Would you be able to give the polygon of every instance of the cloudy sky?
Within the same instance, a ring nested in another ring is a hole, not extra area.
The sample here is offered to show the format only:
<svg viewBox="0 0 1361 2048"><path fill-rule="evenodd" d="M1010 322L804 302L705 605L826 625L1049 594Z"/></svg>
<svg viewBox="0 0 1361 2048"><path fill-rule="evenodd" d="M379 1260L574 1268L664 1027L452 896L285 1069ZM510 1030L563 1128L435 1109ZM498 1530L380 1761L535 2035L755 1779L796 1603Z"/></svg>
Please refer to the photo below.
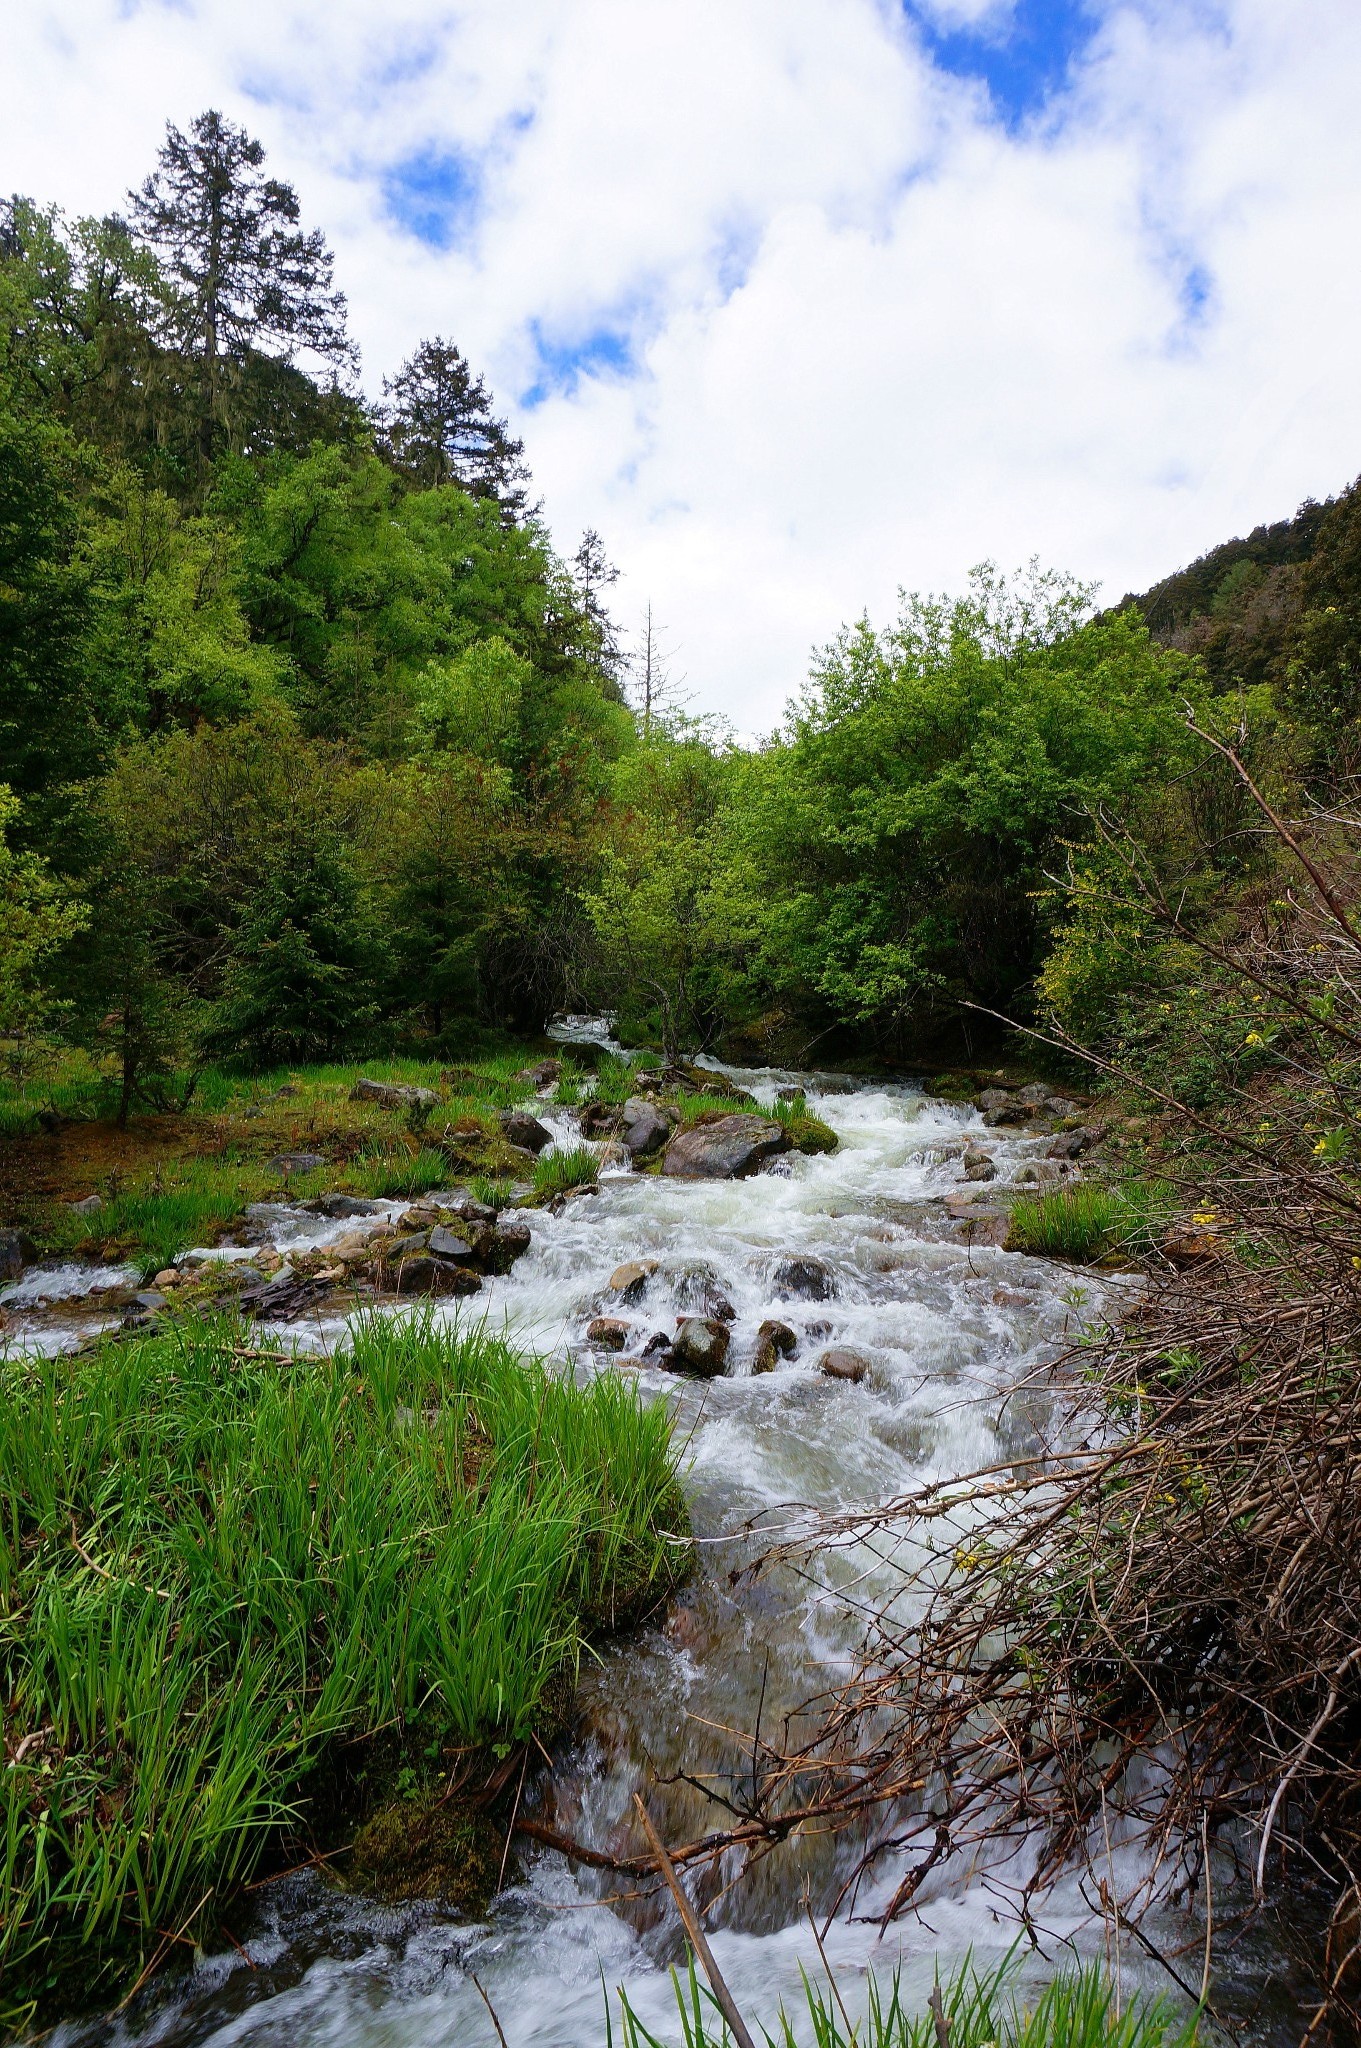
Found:
<svg viewBox="0 0 1361 2048"><path fill-rule="evenodd" d="M624 573L615 595L627 624L650 597L699 703L752 732L773 723L815 645L861 609L887 617L898 587L955 587L981 557L1012 565L1036 553L1120 594L1361 471L1361 4L1353 0L242 0L4 0L0 185L79 211L107 210L149 168L164 126L213 104L250 127L333 244L372 391L423 335L451 334L488 377L525 441L547 517L564 553L594 524Z"/></svg>

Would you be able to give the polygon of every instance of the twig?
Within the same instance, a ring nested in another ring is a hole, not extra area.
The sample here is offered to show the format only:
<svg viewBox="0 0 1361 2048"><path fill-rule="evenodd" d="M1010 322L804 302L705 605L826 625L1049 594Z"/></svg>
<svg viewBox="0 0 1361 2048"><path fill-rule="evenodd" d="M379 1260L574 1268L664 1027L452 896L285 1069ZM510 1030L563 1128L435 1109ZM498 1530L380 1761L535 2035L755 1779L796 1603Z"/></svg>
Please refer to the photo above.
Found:
<svg viewBox="0 0 1361 2048"><path fill-rule="evenodd" d="M716 2001L740 2048L755 2048L755 2044L714 1958L707 1939L691 1904L680 1883L662 1840L656 1830L641 1795L635 1794L634 1801L644 1833L658 1860L659 1866L674 1900L692 1947L705 1971Z"/></svg>

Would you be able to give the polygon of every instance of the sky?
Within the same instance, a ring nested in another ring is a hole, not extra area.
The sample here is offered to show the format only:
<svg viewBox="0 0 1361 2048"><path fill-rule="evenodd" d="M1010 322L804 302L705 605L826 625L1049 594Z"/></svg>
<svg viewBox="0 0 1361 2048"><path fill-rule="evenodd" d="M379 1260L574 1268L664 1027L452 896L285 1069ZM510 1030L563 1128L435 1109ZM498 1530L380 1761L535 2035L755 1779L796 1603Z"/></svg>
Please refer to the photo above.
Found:
<svg viewBox="0 0 1361 2048"><path fill-rule="evenodd" d="M983 558L1011 568L1034 556L1100 585L1107 601L1144 586L1221 540L1339 489L1361 471L1361 4L1341 0L383 0L3 0L0 186L80 212L109 211L151 166L168 118L183 126L209 104L250 127L333 247L371 394L425 336L450 336L487 377L525 446L556 546L568 556L591 525L622 572L613 597L627 629L650 601L696 709L720 713L748 735L773 726L817 647L863 611L886 622L902 588L955 590Z"/></svg>

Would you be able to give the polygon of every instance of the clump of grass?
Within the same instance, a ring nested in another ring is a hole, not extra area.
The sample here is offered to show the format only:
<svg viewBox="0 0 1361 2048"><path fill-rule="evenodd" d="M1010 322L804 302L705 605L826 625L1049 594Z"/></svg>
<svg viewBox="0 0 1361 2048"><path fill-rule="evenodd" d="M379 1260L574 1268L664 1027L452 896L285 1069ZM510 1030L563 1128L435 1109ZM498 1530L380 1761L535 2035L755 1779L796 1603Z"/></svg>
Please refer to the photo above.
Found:
<svg viewBox="0 0 1361 2048"><path fill-rule="evenodd" d="M1098 1964L1061 1973L1028 2002L1015 1985L1015 1965L1009 1957L994 1970L981 1974L968 1962L938 1991L937 2011L908 2002L899 1972L883 1987L872 1974L868 1982L868 2012L857 2027L848 2022L837 1987L805 1978L803 1990L807 2027L782 2010L774 2032L763 2030L770 2048L938 2048L943 2039L953 2048L1195 2048L1199 2035L1196 2015L1181 2016L1164 1997L1136 1995L1123 2005L1108 1974ZM726 2048L731 2038L714 1999L700 1984L692 1957L686 1975L672 1973L685 2048ZM640 2020L622 1988L619 1994L624 2048L667 2048ZM607 2014L607 2039L613 2038Z"/></svg>
<svg viewBox="0 0 1361 2048"><path fill-rule="evenodd" d="M610 1054L602 1055L596 1071L595 1100L619 1106L635 1092L634 1068L631 1059Z"/></svg>
<svg viewBox="0 0 1361 2048"><path fill-rule="evenodd" d="M700 1092L679 1095L676 1100L684 1128L689 1128L706 1115L756 1114L760 1107L754 1099L747 1096Z"/></svg>
<svg viewBox="0 0 1361 2048"><path fill-rule="evenodd" d="M1099 1182L1086 1182L1018 1200L1012 1210L1006 1248L1032 1255L1093 1263L1113 1253L1145 1250L1168 1219L1168 1190L1161 1184L1132 1182L1117 1186Z"/></svg>
<svg viewBox="0 0 1361 2048"><path fill-rule="evenodd" d="M514 1198L514 1183L505 1179L494 1179L479 1175L469 1183L469 1192L474 1200L498 1213L509 1205Z"/></svg>
<svg viewBox="0 0 1361 2048"><path fill-rule="evenodd" d="M599 1174L599 1162L596 1154L586 1147L576 1147L544 1153L536 1162L533 1178L534 1196L541 1198L565 1193L575 1188L596 1184Z"/></svg>
<svg viewBox="0 0 1361 2048"><path fill-rule="evenodd" d="M777 1101L773 1108L773 1115L785 1128L795 1149L808 1154L831 1154L839 1148L839 1141L834 1130L823 1121L809 1113L805 1097L801 1092L790 1102Z"/></svg>
<svg viewBox="0 0 1361 2048"><path fill-rule="evenodd" d="M193 1936L212 1928L281 1828L297 1822L335 1744L419 1720L447 1745L527 1737L558 1674L571 1671L587 1634L661 1593L684 1555L668 1415L612 1374L579 1388L477 1328L452 1333L429 1320L361 1325L348 1353L279 1363L241 1344L233 1323L199 1323L76 1358L0 1360L0 1624L11 1766L0 1777L0 2009L11 2027L58 2011L69 1985L88 2003L139 1975L172 1928Z"/></svg>
<svg viewBox="0 0 1361 2048"><path fill-rule="evenodd" d="M145 1186L114 1193L94 1215L60 1214L48 1234L55 1248L84 1252L96 1248L130 1257L149 1275L169 1265L186 1249L212 1243L241 1212L246 1202L264 1190L261 1175L246 1183L237 1162L191 1161L181 1163L168 1178L158 1174Z"/></svg>
<svg viewBox="0 0 1361 2048"><path fill-rule="evenodd" d="M363 1191L378 1199L412 1198L447 1185L450 1172L449 1164L442 1152L430 1147L423 1147L414 1154L377 1150L360 1155L356 1160L349 1176Z"/></svg>
<svg viewBox="0 0 1361 2048"><path fill-rule="evenodd" d="M565 1069L554 1090L552 1099L557 1106L574 1107L579 1105L583 1097L583 1078L580 1073L573 1069Z"/></svg>

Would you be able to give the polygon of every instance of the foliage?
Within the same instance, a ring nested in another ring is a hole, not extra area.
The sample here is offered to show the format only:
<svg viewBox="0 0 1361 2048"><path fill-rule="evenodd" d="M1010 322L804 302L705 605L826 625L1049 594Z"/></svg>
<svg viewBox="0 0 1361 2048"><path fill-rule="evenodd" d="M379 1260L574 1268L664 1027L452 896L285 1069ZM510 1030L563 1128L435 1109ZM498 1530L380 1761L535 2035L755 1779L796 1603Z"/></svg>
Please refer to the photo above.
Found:
<svg viewBox="0 0 1361 2048"><path fill-rule="evenodd" d="M5 1775L0 1921L6 2019L17 2025L78 1967L82 1997L97 2000L151 1957L163 1928L210 1928L278 1833L303 1815L309 1782L336 1742L421 1715L444 1744L525 1737L543 1713L547 1687L621 1603L647 1601L670 1582L678 1555L666 1532L683 1532L666 1416L611 1374L580 1390L475 1328L456 1334L420 1320L361 1328L337 1358L261 1356L228 1325L197 1325L77 1358L0 1361L0 1652L15 1756Z"/></svg>
<svg viewBox="0 0 1361 2048"><path fill-rule="evenodd" d="M1037 1256L1094 1263L1114 1252L1131 1253L1148 1250L1157 1222L1169 1220L1174 1208L1167 1187L1130 1182L1116 1186L1089 1180L1072 1187L1057 1188L1036 1196L1021 1196L1012 1207L1006 1249Z"/></svg>
<svg viewBox="0 0 1361 2048"><path fill-rule="evenodd" d="M593 1186L598 1179L599 1163L596 1154L587 1147L554 1149L541 1155L535 1165L533 1176L533 1191L536 1198L545 1199L583 1187Z"/></svg>
<svg viewBox="0 0 1361 2048"><path fill-rule="evenodd" d="M495 416L484 380L475 376L454 342L438 336L423 342L392 379L385 379L381 421L384 452L397 470L420 489L454 484L473 497L495 499L506 518L523 513L528 472L523 463L523 443L510 435L505 422Z"/></svg>

